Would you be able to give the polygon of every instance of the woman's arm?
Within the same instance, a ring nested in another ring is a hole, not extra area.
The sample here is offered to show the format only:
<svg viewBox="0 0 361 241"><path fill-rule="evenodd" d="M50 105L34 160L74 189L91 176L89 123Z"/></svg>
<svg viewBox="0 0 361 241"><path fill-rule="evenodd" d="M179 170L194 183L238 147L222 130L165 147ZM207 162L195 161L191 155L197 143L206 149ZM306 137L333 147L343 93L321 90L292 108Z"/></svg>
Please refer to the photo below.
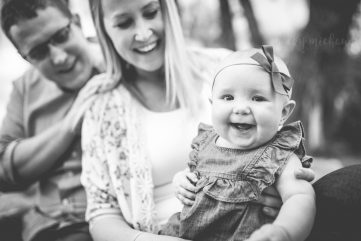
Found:
<svg viewBox="0 0 361 241"><path fill-rule="evenodd" d="M92 219L89 223L90 225L90 232L94 240L95 241L110 241L115 240L119 241L120 239L125 241L129 240L133 241L139 236L139 232L129 227L129 226L120 215L102 215Z"/></svg>
<svg viewBox="0 0 361 241"><path fill-rule="evenodd" d="M95 218L90 221L90 232L94 240L95 241L120 241L118 240L127 241L180 241L185 240L180 238L167 236L163 236L145 232L140 231L132 229L124 220L120 215L102 215L104 216L99 216Z"/></svg>

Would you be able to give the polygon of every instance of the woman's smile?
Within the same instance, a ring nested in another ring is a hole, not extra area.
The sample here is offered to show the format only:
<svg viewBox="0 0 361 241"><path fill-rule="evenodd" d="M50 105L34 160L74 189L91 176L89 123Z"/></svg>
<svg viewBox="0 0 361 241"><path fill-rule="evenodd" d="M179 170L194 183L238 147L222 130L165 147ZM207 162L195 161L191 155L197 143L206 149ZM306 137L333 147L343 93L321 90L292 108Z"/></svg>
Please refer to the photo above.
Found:
<svg viewBox="0 0 361 241"><path fill-rule="evenodd" d="M147 54L158 48L160 41L161 40L155 40L157 41L153 41L145 44L142 44L134 48L134 51L140 54Z"/></svg>

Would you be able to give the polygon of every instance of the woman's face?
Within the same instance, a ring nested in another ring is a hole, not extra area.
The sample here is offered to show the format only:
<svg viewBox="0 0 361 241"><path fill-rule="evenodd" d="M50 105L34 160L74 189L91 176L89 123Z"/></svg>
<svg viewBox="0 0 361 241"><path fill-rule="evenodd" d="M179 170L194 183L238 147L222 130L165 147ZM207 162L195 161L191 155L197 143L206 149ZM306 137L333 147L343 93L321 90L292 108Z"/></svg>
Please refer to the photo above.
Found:
<svg viewBox="0 0 361 241"><path fill-rule="evenodd" d="M106 31L119 55L126 61L135 67L136 69L150 72L158 70L163 67L164 61L165 38L164 37L164 25L162 17L161 9L159 0L102 0L102 6L104 14L104 23Z"/></svg>

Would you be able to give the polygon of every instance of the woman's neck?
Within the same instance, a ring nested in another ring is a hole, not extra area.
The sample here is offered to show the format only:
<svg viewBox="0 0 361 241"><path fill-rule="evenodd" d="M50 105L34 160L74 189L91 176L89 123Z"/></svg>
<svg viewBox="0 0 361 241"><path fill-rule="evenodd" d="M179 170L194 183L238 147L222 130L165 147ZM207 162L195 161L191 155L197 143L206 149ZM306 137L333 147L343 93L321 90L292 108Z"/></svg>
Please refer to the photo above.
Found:
<svg viewBox="0 0 361 241"><path fill-rule="evenodd" d="M129 87L134 97L138 99L141 104L146 108L152 111L159 112L165 112L170 111L176 108L168 105L166 98L166 84L164 72L163 70L159 70L152 72L137 69L135 72L135 75Z"/></svg>
<svg viewBox="0 0 361 241"><path fill-rule="evenodd" d="M148 82L155 82L156 85L159 82L165 82L165 77L163 69L161 69L154 71L148 71L140 69L135 69L135 74L136 72L135 78L135 82L141 81Z"/></svg>

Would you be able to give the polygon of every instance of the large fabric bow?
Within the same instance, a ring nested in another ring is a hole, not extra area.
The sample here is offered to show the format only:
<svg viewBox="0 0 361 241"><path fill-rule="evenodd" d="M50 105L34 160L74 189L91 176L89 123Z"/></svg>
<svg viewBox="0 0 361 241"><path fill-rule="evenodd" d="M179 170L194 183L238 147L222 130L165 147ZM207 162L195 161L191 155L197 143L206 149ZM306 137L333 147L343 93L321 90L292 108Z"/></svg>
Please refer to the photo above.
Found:
<svg viewBox="0 0 361 241"><path fill-rule="evenodd" d="M262 48L264 55L264 57L261 53L257 53L251 56L251 58L258 62L260 66L264 68L266 72L270 73L271 77L271 81L276 92L283 95L289 95L289 92L293 86L294 80L293 78L279 71L279 70L274 61L273 49L272 46L267 45L263 45Z"/></svg>

